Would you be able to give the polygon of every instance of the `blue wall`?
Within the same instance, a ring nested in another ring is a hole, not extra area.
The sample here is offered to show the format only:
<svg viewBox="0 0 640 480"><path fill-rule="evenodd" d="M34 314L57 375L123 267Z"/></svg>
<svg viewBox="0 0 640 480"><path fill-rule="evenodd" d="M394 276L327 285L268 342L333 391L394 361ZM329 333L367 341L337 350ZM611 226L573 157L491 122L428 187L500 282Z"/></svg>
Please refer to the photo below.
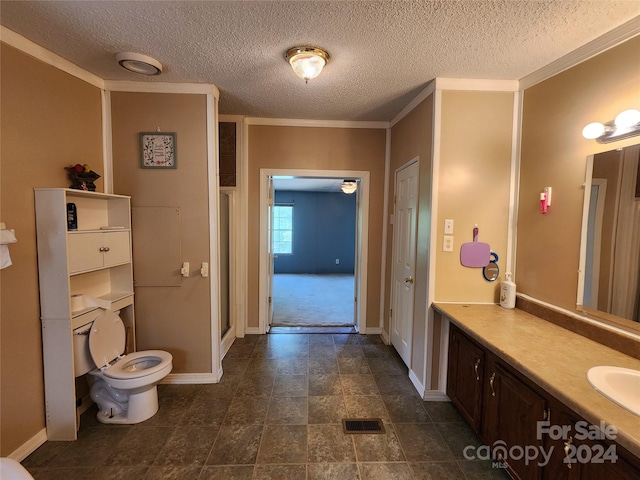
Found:
<svg viewBox="0 0 640 480"><path fill-rule="evenodd" d="M274 273L354 273L356 217L356 194L288 191L275 191L275 203L294 204L293 215L293 255L279 254L274 263ZM336 259L340 261L339 265L334 264Z"/></svg>

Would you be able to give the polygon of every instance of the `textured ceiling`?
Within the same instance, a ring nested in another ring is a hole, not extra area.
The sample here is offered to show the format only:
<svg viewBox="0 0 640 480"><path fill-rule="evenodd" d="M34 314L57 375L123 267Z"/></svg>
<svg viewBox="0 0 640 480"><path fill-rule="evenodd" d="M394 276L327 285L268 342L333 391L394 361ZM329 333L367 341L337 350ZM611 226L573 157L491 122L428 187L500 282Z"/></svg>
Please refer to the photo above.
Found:
<svg viewBox="0 0 640 480"><path fill-rule="evenodd" d="M104 79L212 83L220 89L220 113L260 117L345 120L389 121L435 77L518 80L640 14L640 0L450 0L262 1L0 1L1 24ZM308 44L328 49L333 58L320 77L306 84L294 74L282 56L289 47ZM120 51L136 51L156 58L165 65L165 74L149 79L119 69L113 56Z"/></svg>

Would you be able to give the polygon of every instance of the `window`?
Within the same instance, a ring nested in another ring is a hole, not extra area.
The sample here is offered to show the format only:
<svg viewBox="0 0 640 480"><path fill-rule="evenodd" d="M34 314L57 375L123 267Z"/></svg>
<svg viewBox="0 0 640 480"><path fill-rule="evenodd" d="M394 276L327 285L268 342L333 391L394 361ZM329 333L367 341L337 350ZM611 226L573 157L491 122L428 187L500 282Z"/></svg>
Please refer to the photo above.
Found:
<svg viewBox="0 0 640 480"><path fill-rule="evenodd" d="M273 218L272 228L273 230L273 241L272 250L274 254L292 254L293 240L293 205L275 205L272 210Z"/></svg>

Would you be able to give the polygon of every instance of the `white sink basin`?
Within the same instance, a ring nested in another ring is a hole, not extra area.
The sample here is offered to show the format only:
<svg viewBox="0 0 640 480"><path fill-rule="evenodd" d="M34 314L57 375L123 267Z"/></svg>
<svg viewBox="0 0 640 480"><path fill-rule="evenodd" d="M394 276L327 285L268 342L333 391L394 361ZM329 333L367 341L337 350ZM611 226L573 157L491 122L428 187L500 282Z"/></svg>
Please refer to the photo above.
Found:
<svg viewBox="0 0 640 480"><path fill-rule="evenodd" d="M611 366L596 366L588 370L587 375L587 380L596 390L615 403L636 415L640 416L640 371L626 368Z"/></svg>

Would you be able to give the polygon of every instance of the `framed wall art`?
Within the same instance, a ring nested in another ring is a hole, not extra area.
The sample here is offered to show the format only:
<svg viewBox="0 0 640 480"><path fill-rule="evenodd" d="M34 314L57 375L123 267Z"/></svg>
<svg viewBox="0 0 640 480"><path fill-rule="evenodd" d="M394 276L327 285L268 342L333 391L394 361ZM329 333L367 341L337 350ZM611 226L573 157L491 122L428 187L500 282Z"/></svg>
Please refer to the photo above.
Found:
<svg viewBox="0 0 640 480"><path fill-rule="evenodd" d="M176 133L151 132L142 132L139 134L140 142L140 168L173 169L177 168L176 145Z"/></svg>

